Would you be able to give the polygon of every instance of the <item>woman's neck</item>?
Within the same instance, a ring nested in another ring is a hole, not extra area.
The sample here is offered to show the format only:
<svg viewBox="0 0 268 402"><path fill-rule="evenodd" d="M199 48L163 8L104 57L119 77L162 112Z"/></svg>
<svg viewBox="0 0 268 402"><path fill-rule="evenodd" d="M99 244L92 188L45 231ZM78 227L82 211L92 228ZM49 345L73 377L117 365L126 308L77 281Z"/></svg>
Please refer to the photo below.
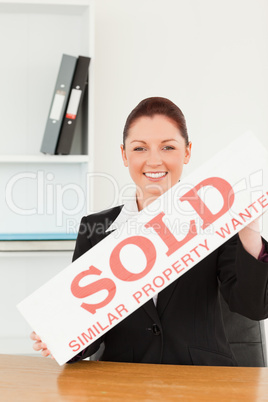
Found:
<svg viewBox="0 0 268 402"><path fill-rule="evenodd" d="M160 195L150 195L150 197L148 197L142 198L137 196L137 193L136 195L136 199L138 210L139 211L140 211L149 205L157 199Z"/></svg>

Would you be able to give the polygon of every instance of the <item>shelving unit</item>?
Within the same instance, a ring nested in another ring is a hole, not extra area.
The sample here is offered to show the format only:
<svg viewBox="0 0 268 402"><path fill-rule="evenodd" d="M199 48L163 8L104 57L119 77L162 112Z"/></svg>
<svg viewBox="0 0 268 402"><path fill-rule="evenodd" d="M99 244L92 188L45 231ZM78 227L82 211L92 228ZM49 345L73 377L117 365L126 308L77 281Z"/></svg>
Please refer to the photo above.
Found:
<svg viewBox="0 0 268 402"><path fill-rule="evenodd" d="M68 233L78 230L81 217L92 208L93 196L93 189L89 187L88 173L93 171L94 124L93 114L94 68L94 0L14 0L4 1L0 0L0 50L1 54L0 75L1 92L0 97L1 122L0 139L0 192L6 196L0 199L0 233L30 233L45 232ZM0 353L30 353L29 348L28 335L31 329L17 311L15 305L21 300L52 277L71 262L72 252L60 251L28 252L1 252L0 256L1 292L0 315L6 318L5 323L0 330ZM75 56L83 55L91 58L89 73L88 92L83 103L83 113L79 122L71 155L45 155L40 152L41 145L61 58L63 53Z"/></svg>
<svg viewBox="0 0 268 402"><path fill-rule="evenodd" d="M11 164L18 163L41 164L49 164L54 163L61 164L66 163L70 164L81 163L89 163L89 159L88 155L39 155L0 155L0 164L13 163Z"/></svg>
<svg viewBox="0 0 268 402"><path fill-rule="evenodd" d="M23 205L25 209L32 204L30 200L35 198L38 184L34 183L34 175L38 176L38 172L43 171L45 175L53 174L55 180L49 183L49 187L62 185L63 189L71 183L79 187L84 193L85 200L83 209L74 218L77 226L81 216L89 210L93 200L93 190L88 191L87 173L93 170L93 155L94 137L93 132L94 40L94 17L93 2L89 0L60 0L0 1L0 36L6 40L0 41L0 49L3 56L0 68L1 85L0 108L3 112L1 116L1 130L0 135L1 143L0 160L1 176L0 191L4 193L10 179L19 174L19 180L23 181L21 172L27 172L23 187L27 181L27 191L28 199L24 193ZM61 59L63 53L76 56L83 55L91 57L88 92L85 102L84 118L80 121L72 150L72 155L44 155L40 152L40 148L57 75ZM0 222L8 222L8 227L0 231L14 231L13 225L19 226L21 230L32 231L30 221L23 230L24 218L20 220L18 214L12 214L5 202L0 205ZM59 228L52 213L45 216L51 231L67 231L66 227ZM75 191L69 191L66 202L74 205L78 196ZM42 227L44 219L36 215L33 220Z"/></svg>

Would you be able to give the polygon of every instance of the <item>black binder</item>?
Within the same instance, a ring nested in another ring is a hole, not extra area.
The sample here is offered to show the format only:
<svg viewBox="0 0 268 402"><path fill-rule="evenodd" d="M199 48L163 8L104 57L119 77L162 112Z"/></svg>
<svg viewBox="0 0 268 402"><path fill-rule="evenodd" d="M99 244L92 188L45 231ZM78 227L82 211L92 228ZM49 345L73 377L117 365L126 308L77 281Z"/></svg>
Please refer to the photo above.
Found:
<svg viewBox="0 0 268 402"><path fill-rule="evenodd" d="M66 155L70 153L72 143L76 127L77 117L79 113L85 92L86 87L88 83L88 71L90 60L90 58L82 56L79 56L77 62L75 71L71 87L71 91L65 115L61 129L57 146L56 150L56 154L64 154Z"/></svg>
<svg viewBox="0 0 268 402"><path fill-rule="evenodd" d="M41 147L40 151L44 153L55 154L59 136L62 125L67 104L70 92L75 70L77 59L76 57L71 56L63 54L59 71L56 83L50 108L45 130Z"/></svg>

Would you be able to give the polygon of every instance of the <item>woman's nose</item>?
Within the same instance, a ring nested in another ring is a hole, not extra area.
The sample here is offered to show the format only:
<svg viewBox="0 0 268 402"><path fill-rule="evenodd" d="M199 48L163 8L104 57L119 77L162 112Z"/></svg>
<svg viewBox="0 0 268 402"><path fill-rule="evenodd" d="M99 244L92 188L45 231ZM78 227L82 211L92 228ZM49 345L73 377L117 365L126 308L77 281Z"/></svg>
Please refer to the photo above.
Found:
<svg viewBox="0 0 268 402"><path fill-rule="evenodd" d="M162 159L160 155L158 154L160 153L150 153L148 156L147 160L146 161L146 165L149 166L158 166L162 165Z"/></svg>

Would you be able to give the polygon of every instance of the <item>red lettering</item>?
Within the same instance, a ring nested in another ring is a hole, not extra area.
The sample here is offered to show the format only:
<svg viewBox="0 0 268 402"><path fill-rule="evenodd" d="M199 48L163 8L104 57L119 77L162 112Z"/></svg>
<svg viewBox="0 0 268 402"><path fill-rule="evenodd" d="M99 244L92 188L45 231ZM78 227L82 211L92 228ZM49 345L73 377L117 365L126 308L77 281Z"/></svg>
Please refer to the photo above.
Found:
<svg viewBox="0 0 268 402"><path fill-rule="evenodd" d="M101 330L102 331L103 331L109 327L109 325L107 325L107 326L103 328L101 324L99 322L95 323L98 325Z"/></svg>
<svg viewBox="0 0 268 402"><path fill-rule="evenodd" d="M143 287L142 288L142 289L146 295L147 296L149 296L148 292L151 291L154 293L156 291L152 288L151 284L147 284Z"/></svg>
<svg viewBox="0 0 268 402"><path fill-rule="evenodd" d="M110 313L108 313L107 317L109 321L109 324L112 325L112 322L115 320L119 320L117 319L119 318L114 315Z"/></svg>
<svg viewBox="0 0 268 402"><path fill-rule="evenodd" d="M139 291L135 293L134 292L133 296L135 300L139 303L141 302L139 300L142 296L142 292Z"/></svg>
<svg viewBox="0 0 268 402"><path fill-rule="evenodd" d="M192 252L196 252L194 253L198 256L196 257L200 257L200 255L197 251L196 249L199 247L197 246L195 247L191 250L189 251Z"/></svg>
<svg viewBox="0 0 268 402"><path fill-rule="evenodd" d="M154 265L156 258L156 251L154 246L152 242L148 239L142 236L134 236L123 240L115 247L111 254L110 259L110 267L114 275L119 279L123 281L135 281L144 277L150 272ZM129 245L127 244L132 244L137 246L143 251L145 255L147 260L147 264L145 268L142 272L135 274L127 270L122 264L120 258L120 252L124 246Z"/></svg>
<svg viewBox="0 0 268 402"><path fill-rule="evenodd" d="M181 259L184 263L186 266L187 268L188 266L187 262L190 261L194 262L195 261L191 258L190 254L187 254L182 257L181 258Z"/></svg>
<svg viewBox="0 0 268 402"><path fill-rule="evenodd" d="M203 220L203 225L200 227L203 229L210 225L230 209L233 204L234 200L234 192L230 184L225 180L221 178L217 177L212 177L202 181L192 189L185 194L180 199L180 201L188 201L194 209ZM215 188L219 191L223 198L224 203L222 208L218 213L214 214L209 210L205 204L201 199L197 193L201 187L205 187L207 186L211 186Z"/></svg>
<svg viewBox="0 0 268 402"><path fill-rule="evenodd" d="M79 341L83 344L81 345L86 345L84 343L78 335L78 337Z"/></svg>
<svg viewBox="0 0 268 402"><path fill-rule="evenodd" d="M199 245L202 247L203 247L207 250L209 251L209 248L207 244L207 239L205 239L204 244L200 243Z"/></svg>
<svg viewBox="0 0 268 402"><path fill-rule="evenodd" d="M242 225L242 223L236 219L234 217L232 220L233 229L235 230L238 225Z"/></svg>
<svg viewBox="0 0 268 402"><path fill-rule="evenodd" d="M164 269L163 274L167 280L169 280L169 276L171 276L172 272L173 271L169 268L165 270Z"/></svg>
<svg viewBox="0 0 268 402"><path fill-rule="evenodd" d="M257 200L262 207L264 208L264 207L268 206L268 203L264 204L267 200L264 195L262 196ZM262 198L264 198L266 199L262 201Z"/></svg>
<svg viewBox="0 0 268 402"><path fill-rule="evenodd" d="M196 236L197 232L196 227L194 219L190 221L190 228L188 233L184 239L180 241L177 240L164 223L162 219L165 214L162 212L155 217L151 220L144 226L147 228L152 227L164 242L168 248L168 250L166 253L168 257L194 237Z"/></svg>
<svg viewBox="0 0 268 402"><path fill-rule="evenodd" d="M163 286L165 282L163 278L164 277L158 276L154 278L153 281L154 286L159 288ZM160 279L160 283L161 284L157 285L156 280L159 279Z"/></svg>
<svg viewBox="0 0 268 402"><path fill-rule="evenodd" d="M175 264L179 262L177 260L176 262L172 264L172 266L177 273L179 273L185 269L184 267L180 269L179 269L181 266L180 262L178 265Z"/></svg>
<svg viewBox="0 0 268 402"><path fill-rule="evenodd" d="M175 237L164 223L162 219L165 215L164 212L159 212L161 213L157 215L152 219L146 223L145 227L147 228L152 227L157 234L161 238L168 248L167 255L168 256L172 254L181 247L194 237L197 233L195 224L195 220L190 221L190 228L188 233L183 240L179 241Z"/></svg>
<svg viewBox="0 0 268 402"><path fill-rule="evenodd" d="M88 334L84 333L81 334L81 335L87 343L95 337L95 335L93 331L92 332L91 328L88 328Z"/></svg>
<svg viewBox="0 0 268 402"><path fill-rule="evenodd" d="M251 218L252 216L248 210L249 209L245 209L246 213L247 214L243 213L239 213L240 219L241 217L243 221L246 222L246 219L245 221L244 217Z"/></svg>
<svg viewBox="0 0 268 402"><path fill-rule="evenodd" d="M93 326L94 328L97 333L100 334L100 332L96 326L94 324Z"/></svg>
<svg viewBox="0 0 268 402"><path fill-rule="evenodd" d="M79 351L80 347L80 346L77 342L76 344L76 340L72 340L69 344L69 347L72 348L73 352Z"/></svg>
<svg viewBox="0 0 268 402"><path fill-rule="evenodd" d="M88 270L83 271L76 276L72 282L71 287L71 291L74 296L78 298L84 298L94 294L102 290L108 290L108 295L102 302L95 304L82 303L80 306L92 314L95 314L97 309L99 309L107 305L113 298L116 292L116 285L111 279L105 278L100 279L90 284L84 286L80 286L79 283L84 277L94 275L100 275L101 271L94 266L90 266Z"/></svg>
<svg viewBox="0 0 268 402"><path fill-rule="evenodd" d="M124 311L127 313L128 313L128 311L124 305L125 304L121 304L115 308L116 312L118 313L121 318L122 316L121 312Z"/></svg>
<svg viewBox="0 0 268 402"><path fill-rule="evenodd" d="M257 202L254 202L248 206L248 208L252 207L255 211L256 212L258 212L257 208L253 205Z"/></svg>
<svg viewBox="0 0 268 402"><path fill-rule="evenodd" d="M230 234L230 229L228 224L226 224L226 228L222 227L220 228L221 232L221 233L217 231L214 232L216 233L223 238L225 238L226 234Z"/></svg>

